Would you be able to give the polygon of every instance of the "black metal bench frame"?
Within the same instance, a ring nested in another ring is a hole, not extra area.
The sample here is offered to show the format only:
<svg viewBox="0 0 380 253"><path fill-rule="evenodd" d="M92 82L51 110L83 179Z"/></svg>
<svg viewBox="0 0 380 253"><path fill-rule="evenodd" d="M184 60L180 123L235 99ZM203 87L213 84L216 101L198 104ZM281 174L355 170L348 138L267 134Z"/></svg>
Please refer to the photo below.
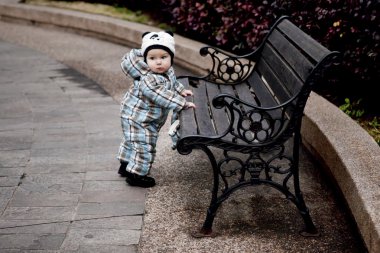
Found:
<svg viewBox="0 0 380 253"><path fill-rule="evenodd" d="M299 174L299 149L301 138L300 132L304 108L313 86L320 82L326 69L338 60L340 53L329 51L297 27L286 17L280 17L273 26L260 46L250 54L242 56L236 56L212 47L205 47L200 50L201 55L212 59L212 67L208 74L202 77L186 76L179 77L179 81L193 90L194 95L191 99L198 107L194 110L184 110L180 115L179 139L176 147L180 154L187 155L194 149L203 150L207 155L213 168L213 187L211 201L203 227L193 235L199 237L212 235L212 226L218 207L235 191L245 186L266 185L279 191L297 207L305 223L305 228L300 234L307 236L315 236L319 234L312 220L300 189ZM215 154L218 149L222 155ZM288 186L293 182L293 187Z"/></svg>

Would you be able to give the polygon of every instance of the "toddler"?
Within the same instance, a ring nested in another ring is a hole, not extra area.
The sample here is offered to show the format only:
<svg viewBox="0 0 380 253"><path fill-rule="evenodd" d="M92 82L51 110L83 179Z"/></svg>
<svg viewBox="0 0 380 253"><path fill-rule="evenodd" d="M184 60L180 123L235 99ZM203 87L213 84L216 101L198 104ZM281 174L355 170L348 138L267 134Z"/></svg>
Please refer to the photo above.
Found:
<svg viewBox="0 0 380 253"><path fill-rule="evenodd" d="M120 175L126 177L126 181L130 186L150 187L154 186L155 182L154 178L148 176L155 157L158 134L161 128L165 122L170 111L176 114L184 109L195 108L194 104L186 101L184 97L193 95L191 91L184 88L184 86L176 80L175 74L172 65L175 52L175 43L172 32L148 32L143 34L141 49L133 49L123 57L121 65L123 71L134 79L133 85L123 97L121 105L121 123L124 136L117 157L121 164L119 170Z"/></svg>

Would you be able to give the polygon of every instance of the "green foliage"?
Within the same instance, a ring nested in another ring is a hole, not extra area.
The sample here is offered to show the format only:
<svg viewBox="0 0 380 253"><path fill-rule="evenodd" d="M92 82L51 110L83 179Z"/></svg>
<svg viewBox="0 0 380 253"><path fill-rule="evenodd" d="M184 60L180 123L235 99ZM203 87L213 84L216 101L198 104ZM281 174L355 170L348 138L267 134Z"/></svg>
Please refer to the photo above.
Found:
<svg viewBox="0 0 380 253"><path fill-rule="evenodd" d="M360 104L362 100L360 99L356 101L351 102L349 98L346 98L345 100L345 104L339 106L339 110L340 109L352 118L357 118L355 119L362 117L364 113L364 109L360 109Z"/></svg>
<svg viewBox="0 0 380 253"><path fill-rule="evenodd" d="M379 121L378 117L374 117L372 121L369 122L369 124L371 127L380 129L380 119Z"/></svg>
<svg viewBox="0 0 380 253"><path fill-rule="evenodd" d="M373 120L368 123L370 127L368 129L369 134L373 137L380 147L380 119L378 117L374 117Z"/></svg>
<svg viewBox="0 0 380 253"><path fill-rule="evenodd" d="M360 125L372 136L379 146L380 146L380 117L376 117L376 116L371 119L373 120L359 120Z"/></svg>

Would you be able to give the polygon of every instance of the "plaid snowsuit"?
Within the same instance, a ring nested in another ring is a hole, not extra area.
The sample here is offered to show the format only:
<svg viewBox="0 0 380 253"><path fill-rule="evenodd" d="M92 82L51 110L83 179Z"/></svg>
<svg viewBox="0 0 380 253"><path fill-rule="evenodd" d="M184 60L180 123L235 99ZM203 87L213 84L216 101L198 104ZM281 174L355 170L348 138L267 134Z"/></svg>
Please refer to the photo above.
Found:
<svg viewBox="0 0 380 253"><path fill-rule="evenodd" d="M121 123L124 136L120 146L117 158L121 161L128 163L127 167L127 171L143 176L148 174L154 160L156 151L155 149L159 131L165 122L170 111L173 110L175 114L184 108L186 101L180 94L184 90L184 86L177 81L172 66L165 74L156 74L151 71L148 66L143 60L143 56L140 49L133 49L122 58L121 66L123 71L134 79L133 85L123 97L121 105Z"/></svg>

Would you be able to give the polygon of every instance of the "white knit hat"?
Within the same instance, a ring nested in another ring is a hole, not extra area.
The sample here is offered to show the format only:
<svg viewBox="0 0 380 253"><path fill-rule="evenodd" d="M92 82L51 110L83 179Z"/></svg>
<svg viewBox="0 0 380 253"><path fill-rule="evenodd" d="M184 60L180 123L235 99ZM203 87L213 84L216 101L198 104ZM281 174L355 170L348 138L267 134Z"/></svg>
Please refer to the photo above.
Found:
<svg viewBox="0 0 380 253"><path fill-rule="evenodd" d="M157 48L161 48L169 52L173 59L175 52L175 43L173 35L173 33L165 31L160 31L162 32L148 32L143 34L141 50L144 57L145 59L147 53L150 49Z"/></svg>

